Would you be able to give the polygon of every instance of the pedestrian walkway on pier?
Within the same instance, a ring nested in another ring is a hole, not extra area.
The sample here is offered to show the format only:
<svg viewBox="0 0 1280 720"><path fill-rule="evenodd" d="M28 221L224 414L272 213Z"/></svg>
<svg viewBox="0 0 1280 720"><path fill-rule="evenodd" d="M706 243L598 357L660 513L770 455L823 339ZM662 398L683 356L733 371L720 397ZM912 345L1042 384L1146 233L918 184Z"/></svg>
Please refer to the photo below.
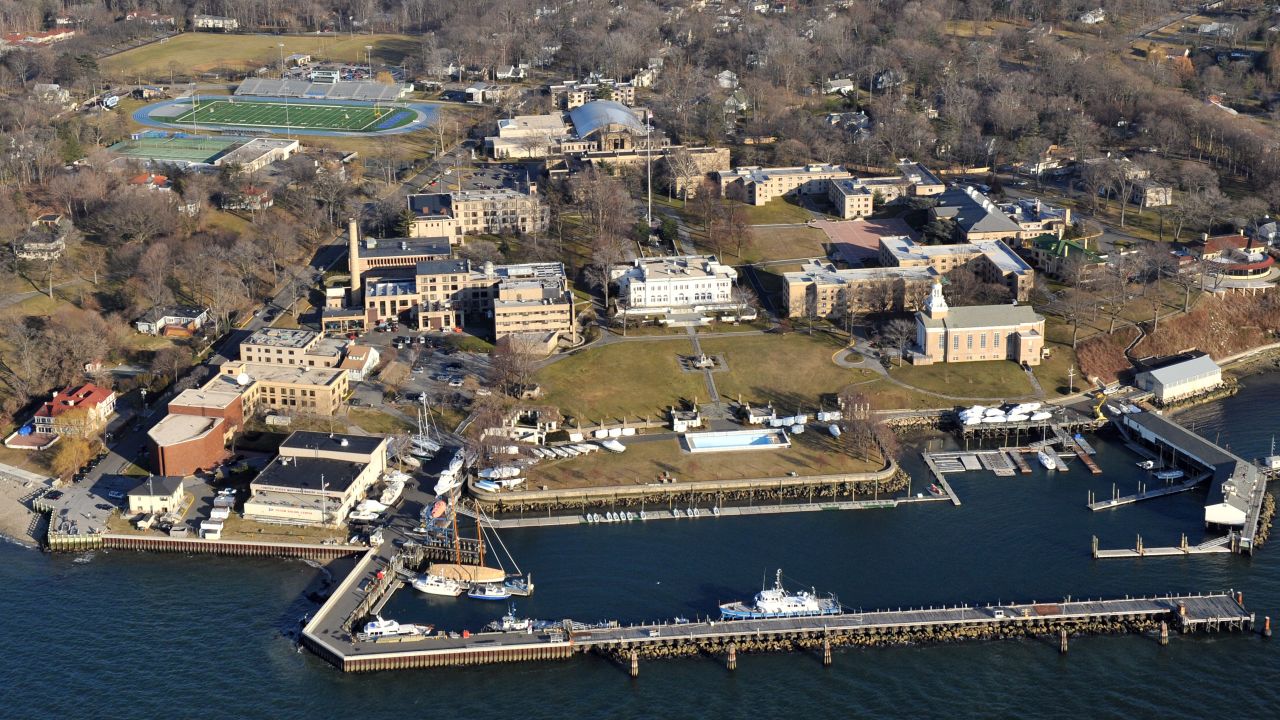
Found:
<svg viewBox="0 0 1280 720"><path fill-rule="evenodd" d="M791 642L794 650L803 642L822 642L827 663L832 639L864 638L871 641L979 637L1023 637L1036 634L1059 634L1063 652L1071 632L1131 632L1158 622L1163 644L1170 626L1182 632L1250 629L1254 618L1244 610L1241 597L1223 593L1100 600L1079 600L847 612L835 615L748 620L648 623L626 626L609 623L588 627L566 620L540 632L439 633L384 642L358 638L337 622L341 615L332 613L330 606L343 601L330 600L303 631L303 644L339 668L349 672L568 658L587 651L630 653L633 676L636 672L636 651L664 648L728 648L731 668L736 645L774 640Z"/></svg>
<svg viewBox="0 0 1280 720"><path fill-rule="evenodd" d="M1145 489L1145 483L1137 493L1120 497L1113 487L1113 497L1106 500L1094 500L1094 493L1090 491L1087 507L1092 511L1110 509L1146 500L1184 492L1198 485L1208 478L1211 474L1206 472L1197 475L1180 483L1169 484L1150 489Z"/></svg>

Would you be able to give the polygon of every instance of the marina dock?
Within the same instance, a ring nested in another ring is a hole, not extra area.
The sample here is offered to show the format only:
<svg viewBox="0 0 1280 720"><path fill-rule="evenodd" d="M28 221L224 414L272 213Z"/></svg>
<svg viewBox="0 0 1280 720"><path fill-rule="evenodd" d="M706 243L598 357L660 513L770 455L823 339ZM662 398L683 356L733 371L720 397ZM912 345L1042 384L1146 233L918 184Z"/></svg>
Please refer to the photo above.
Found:
<svg viewBox="0 0 1280 720"><path fill-rule="evenodd" d="M572 658L575 654L594 653L630 659L631 676L637 676L640 653L653 657L726 653L730 669L735 668L737 650L822 650L824 664L831 664L831 647L1044 636L1057 636L1063 653L1072 634L1151 632L1167 643L1169 628L1182 633L1201 631L1246 631L1253 627L1253 616L1244 610L1241 596L1225 593L1097 600L1071 600L993 605L916 608L845 613L837 615L727 621L663 622L628 625L582 626L566 619L547 630L509 633L442 634L384 642L358 639L342 627L343 609L348 602L349 584L347 580L306 626L301 641L309 649L344 672L354 672Z"/></svg>
<svg viewBox="0 0 1280 720"><path fill-rule="evenodd" d="M1175 463L1180 459L1194 462L1211 475L1211 486L1206 503L1205 523L1222 524L1240 528L1235 545L1238 552L1252 554L1268 480L1270 474L1247 460L1189 431L1169 418L1148 409L1137 412L1115 414L1115 424L1135 444L1143 443L1173 450Z"/></svg>
<svg viewBox="0 0 1280 720"><path fill-rule="evenodd" d="M1184 492L1191 489L1206 480L1211 475L1208 473L1202 473L1180 483L1165 485L1151 489L1142 489L1134 494L1123 496L1114 493L1111 499L1096 501L1091 490L1089 494L1089 500L1087 506L1091 511L1110 509L1146 500Z"/></svg>
<svg viewBox="0 0 1280 720"><path fill-rule="evenodd" d="M1097 536L1092 539L1092 556L1096 559L1130 559L1146 557L1163 557L1214 554L1230 554L1238 551L1238 535L1231 533L1225 536L1215 538L1193 546L1189 545L1185 533L1177 547L1146 547L1139 534L1134 548L1118 549L1099 549Z"/></svg>

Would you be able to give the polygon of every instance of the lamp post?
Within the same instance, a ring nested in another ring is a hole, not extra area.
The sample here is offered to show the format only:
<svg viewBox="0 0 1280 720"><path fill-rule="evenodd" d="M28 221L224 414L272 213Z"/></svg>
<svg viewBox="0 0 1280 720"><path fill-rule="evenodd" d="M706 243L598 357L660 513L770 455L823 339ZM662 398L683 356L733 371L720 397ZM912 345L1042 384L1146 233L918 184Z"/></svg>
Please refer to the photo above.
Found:
<svg viewBox="0 0 1280 720"><path fill-rule="evenodd" d="M285 65L283 53L284 45L283 41L276 44L279 48L280 64L280 76L283 82L285 78Z"/></svg>
<svg viewBox="0 0 1280 720"><path fill-rule="evenodd" d="M647 218L648 232L652 233L652 148L651 139L652 121L652 117L646 113L646 160L647 182Z"/></svg>

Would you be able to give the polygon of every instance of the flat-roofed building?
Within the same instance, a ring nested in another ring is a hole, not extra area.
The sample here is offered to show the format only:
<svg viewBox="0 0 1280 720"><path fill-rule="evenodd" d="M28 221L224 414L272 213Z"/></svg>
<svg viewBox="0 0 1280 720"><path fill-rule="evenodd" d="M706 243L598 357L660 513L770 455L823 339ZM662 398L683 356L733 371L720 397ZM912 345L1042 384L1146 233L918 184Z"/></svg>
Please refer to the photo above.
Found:
<svg viewBox="0 0 1280 720"><path fill-rule="evenodd" d="M968 268L985 282L1002 284L1009 289L1011 297L1021 302L1028 300L1034 287L1034 269L1002 241L975 242L941 245L922 245L905 236L881 237L880 263L887 267L931 267L943 276L955 268Z"/></svg>
<svg viewBox="0 0 1280 720"><path fill-rule="evenodd" d="M1000 209L1020 228L1019 238L1024 240L1049 235L1063 237L1067 228L1071 225L1071 212L1069 208L1059 207L1037 199L1023 199L999 205Z"/></svg>
<svg viewBox="0 0 1280 720"><path fill-rule="evenodd" d="M721 195L727 198L736 199L751 205L763 205L775 198L792 194L805 195L822 195L827 193L829 180L852 179L852 175L840 166L827 164L812 164L804 166L766 168L755 166L746 166L716 173Z"/></svg>
<svg viewBox="0 0 1280 720"><path fill-rule="evenodd" d="M616 265L611 270L611 277L618 285L620 294L629 310L661 310L665 311L730 304L733 300L732 293L738 274L733 267L721 264L714 255L700 256L673 256L637 258L628 265Z"/></svg>
<svg viewBox="0 0 1280 720"><path fill-rule="evenodd" d="M240 359L249 363L258 363L328 368L337 366L343 359L343 341L324 337L321 333L299 328L264 328L254 332L239 345Z"/></svg>
<svg viewBox="0 0 1280 720"><path fill-rule="evenodd" d="M789 317L809 317L833 319L847 318L850 313L877 312L900 312L921 308L939 274L931 267L889 267L838 269L832 264L818 260L811 260L798 271L782 273L786 287L787 313Z"/></svg>
<svg viewBox="0 0 1280 720"><path fill-rule="evenodd" d="M167 415L147 431L153 470L161 475L184 476L214 467L226 457L226 445L244 425L244 406L239 388L233 389L207 387L185 390L169 402Z"/></svg>
<svg viewBox="0 0 1280 720"><path fill-rule="evenodd" d="M872 190L855 179L839 179L828 182L828 199L834 207L836 215L846 220L863 218L873 213L874 209L874 195Z"/></svg>
<svg viewBox="0 0 1280 720"><path fill-rule="evenodd" d="M279 454L250 484L251 495L244 504L244 519L261 522L300 525L342 525L352 509L381 477L387 466L387 441L385 437L348 435L313 432L295 432L280 446Z"/></svg>
<svg viewBox="0 0 1280 720"><path fill-rule="evenodd" d="M946 190L945 185L935 174L922 164L903 160L896 165L897 174L856 179L857 183L868 190L881 203L890 203L902 197L917 196L931 196L940 194Z"/></svg>
<svg viewBox="0 0 1280 720"><path fill-rule="evenodd" d="M255 173L274 163L288 159L298 151L300 147L298 140L271 138L253 138L214 160L212 164L216 167L238 166L245 175Z"/></svg>
<svg viewBox="0 0 1280 720"><path fill-rule="evenodd" d="M232 361L222 364L219 373L205 385L205 389L240 390L245 414L271 411L286 414L306 413L321 415L332 415L340 409L344 399L349 393L349 377L346 371L336 367L317 367Z"/></svg>
<svg viewBox="0 0 1280 720"><path fill-rule="evenodd" d="M166 305L154 307L135 321L135 327L140 332L152 335L189 337L199 331L209 319L208 309L202 307Z"/></svg>
<svg viewBox="0 0 1280 720"><path fill-rule="evenodd" d="M602 78L593 82L566 81L548 86L548 92L561 109L570 110L584 105L595 100L612 100L628 106L634 105L636 100L635 87L631 82L620 82L607 78Z"/></svg>
<svg viewBox="0 0 1280 720"><path fill-rule="evenodd" d="M926 365L941 362L951 363L998 360L1011 360L1027 366L1040 365L1044 347L1044 318L1027 305L992 305L949 308L943 296L941 282L935 282L924 309L916 313L917 336L915 349L911 356L913 364Z"/></svg>

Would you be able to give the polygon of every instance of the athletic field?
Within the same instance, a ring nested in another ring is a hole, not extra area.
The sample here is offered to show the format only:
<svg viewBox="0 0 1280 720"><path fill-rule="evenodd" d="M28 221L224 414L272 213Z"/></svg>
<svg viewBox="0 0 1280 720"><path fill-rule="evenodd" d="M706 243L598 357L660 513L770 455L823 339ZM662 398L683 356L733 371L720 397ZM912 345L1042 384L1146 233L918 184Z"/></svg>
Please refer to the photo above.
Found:
<svg viewBox="0 0 1280 720"><path fill-rule="evenodd" d="M415 116L412 112L396 107L377 107L365 105L335 105L229 99L202 101L197 106L167 121L177 125L211 125L253 128L287 128L360 132L391 129L411 122Z"/></svg>

